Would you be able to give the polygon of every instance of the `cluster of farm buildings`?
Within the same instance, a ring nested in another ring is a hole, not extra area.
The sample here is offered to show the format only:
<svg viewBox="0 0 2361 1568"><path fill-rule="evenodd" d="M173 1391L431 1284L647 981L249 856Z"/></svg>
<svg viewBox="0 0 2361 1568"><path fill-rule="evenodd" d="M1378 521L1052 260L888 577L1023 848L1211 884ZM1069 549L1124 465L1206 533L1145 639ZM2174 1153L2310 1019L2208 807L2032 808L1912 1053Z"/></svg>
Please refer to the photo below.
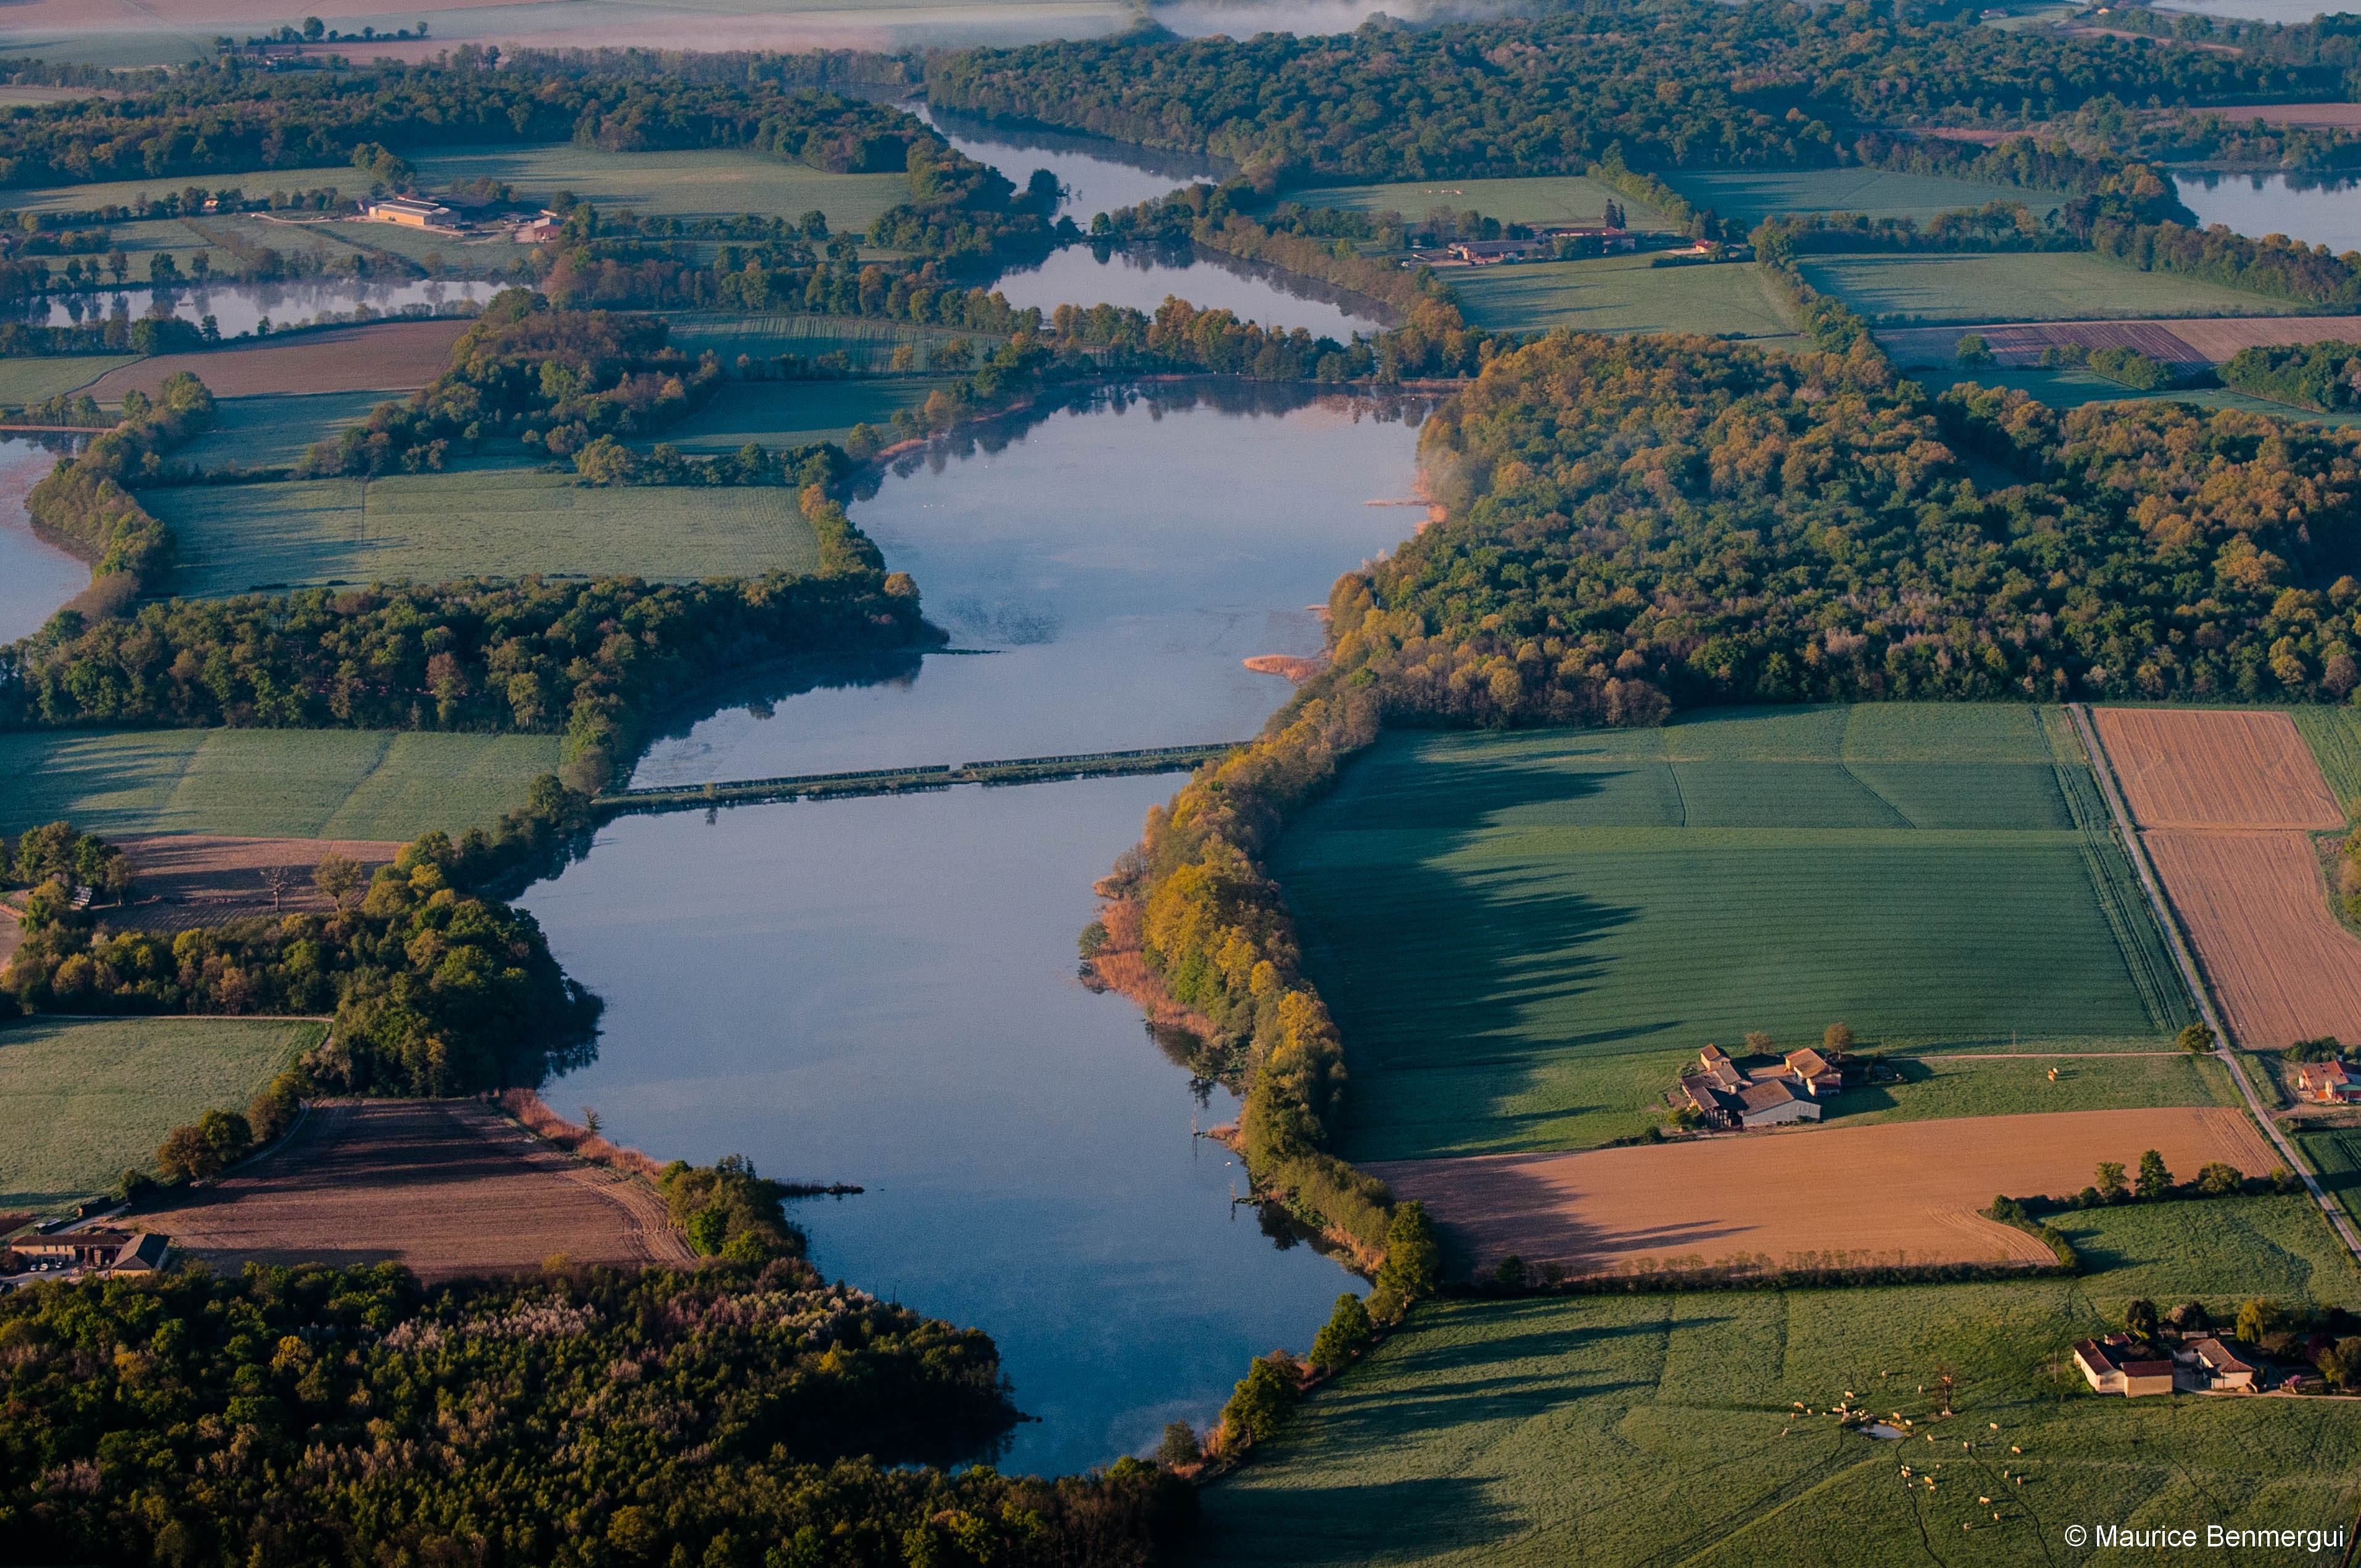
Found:
<svg viewBox="0 0 2361 1568"><path fill-rule="evenodd" d="M108 1273L117 1275L143 1275L161 1272L172 1254L171 1238L160 1234L100 1227L27 1235L6 1243L0 1253L16 1271Z"/></svg>
<svg viewBox="0 0 2361 1568"><path fill-rule="evenodd" d="M521 223L488 215L480 220L470 214L497 205L490 199L451 194L439 200L407 196L390 196L367 202L361 210L364 219L455 236L501 233L519 243L538 244L555 237L562 228L558 214L544 209L537 216Z"/></svg>
<svg viewBox="0 0 2361 1568"><path fill-rule="evenodd" d="M2252 1391L2261 1387L2261 1367L2239 1355L2231 1344L2212 1334L2184 1339L2176 1346L2161 1346L2117 1333L2076 1343L2072 1352L2073 1362L2093 1391L2134 1397L2169 1393Z"/></svg>
<svg viewBox="0 0 2361 1568"><path fill-rule="evenodd" d="M1617 224L1539 225L1532 229L1531 236L1486 240L1461 240L1411 252L1410 264L1441 268L1481 266L1558 258L1563 255L1598 255L1637 251L1641 236Z"/></svg>
<svg viewBox="0 0 2361 1568"><path fill-rule="evenodd" d="M1846 1051L1808 1048L1787 1052L1777 1065L1745 1071L1718 1046L1708 1044L1699 1052L1699 1069L1682 1077L1674 1102L1693 1110L1706 1126L1724 1130L1741 1130L1821 1119L1825 1103L1862 1075L1862 1065Z"/></svg>

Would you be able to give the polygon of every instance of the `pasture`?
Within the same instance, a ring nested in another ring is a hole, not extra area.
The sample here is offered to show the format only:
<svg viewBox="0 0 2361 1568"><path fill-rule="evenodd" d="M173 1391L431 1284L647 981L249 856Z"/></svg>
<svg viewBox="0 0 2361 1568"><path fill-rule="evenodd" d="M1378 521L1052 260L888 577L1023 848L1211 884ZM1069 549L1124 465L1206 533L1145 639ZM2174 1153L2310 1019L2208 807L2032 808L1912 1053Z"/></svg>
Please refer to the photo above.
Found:
<svg viewBox="0 0 2361 1568"><path fill-rule="evenodd" d="M728 382L705 407L664 433L685 452L703 454L734 451L750 441L775 450L826 441L842 442L856 423L868 422L888 440L894 439L889 424L895 411L922 406L930 392L949 383L942 378L884 378L827 381Z"/></svg>
<svg viewBox="0 0 2361 1568"><path fill-rule="evenodd" d="M150 1171L155 1149L166 1133L213 1108L239 1107L294 1056L324 1037L324 1025L301 1021L201 1018L34 1019L0 1024L0 1210L24 1208L48 1215L110 1189L127 1168Z"/></svg>
<svg viewBox="0 0 2361 1568"><path fill-rule="evenodd" d="M1815 1259L1840 1252L1848 1266L2048 1261L2051 1254L2038 1238L1980 1216L1993 1195L2072 1194L2090 1183L2102 1160L2133 1166L2151 1148L2185 1178L2217 1161L2256 1176L2282 1164L2242 1110L2202 1106L1958 1117L1927 1123L1805 1126L1744 1135L1575 1152L1369 1163L1399 1199L1422 1200L1436 1217L1452 1272L1482 1277L1510 1255L1577 1277L1749 1259Z"/></svg>
<svg viewBox="0 0 2361 1568"><path fill-rule="evenodd" d="M16 407L43 400L52 396L81 390L113 370L137 363L137 356L98 356L0 357L0 404Z"/></svg>
<svg viewBox="0 0 2361 1568"><path fill-rule="evenodd" d="M148 504L174 531L179 550L167 591L181 597L219 597L255 588L401 581L442 582L472 576L627 575L667 581L810 569L818 564L817 540L785 488L595 488L564 476L509 468L253 486L200 486L148 491Z"/></svg>
<svg viewBox="0 0 2361 1568"><path fill-rule="evenodd" d="M1288 830L1272 860L1299 919L1307 970L1337 1017L1353 1074L1339 1149L1356 1161L1582 1146L1641 1133L1661 1117L1670 1069L1709 1040L1733 1047L1752 1029L1792 1049L1841 1019L1865 1046L1906 1051L1945 1043L2005 1052L2014 1035L2046 1051L2114 1049L2180 1028L2187 1006L2078 751L2052 752L2047 726L2030 706L1899 704L1710 712L1651 731L1389 735L1346 766L1336 788Z"/></svg>
<svg viewBox="0 0 2361 1568"><path fill-rule="evenodd" d="M728 314L698 313L670 315L671 342L689 354L715 353L730 365L741 354L760 361L791 354L808 358L841 351L859 368L885 371L895 349L906 342L918 348L922 367L928 348L960 339L979 349L997 345L992 334L884 321L786 313Z"/></svg>
<svg viewBox="0 0 2361 1568"><path fill-rule="evenodd" d="M1598 224L1609 200L1624 207L1627 226L1635 230L1668 230L1676 226L1665 214L1598 181L1579 175L1348 185L1284 192L1279 201L1300 203L1311 208L1333 208L1373 214L1393 211L1416 223L1436 209L1446 209L1455 214L1471 209L1507 224Z"/></svg>
<svg viewBox="0 0 2361 1568"><path fill-rule="evenodd" d="M388 395L372 389L307 394L219 398L213 428L176 451L175 459L206 469L284 467L298 463L313 444L332 435L347 424L361 423Z"/></svg>
<svg viewBox="0 0 2361 1568"><path fill-rule="evenodd" d="M1673 171L1664 180L1697 207L1752 225L1772 215L1845 212L1877 217L1912 218L1923 223L1945 212L1979 207L1994 201L2024 203L2037 216L2069 199L2064 193L1857 167L1849 169L1787 171L1715 170Z"/></svg>
<svg viewBox="0 0 2361 1568"><path fill-rule="evenodd" d="M235 175L183 179L155 178L14 190L8 193L8 205L17 212L83 211L107 206L130 207L139 201L178 192L195 183L208 192L234 187L254 197L278 192L295 192L324 188L336 190L352 198L367 194L370 181L348 163L325 166L257 171Z"/></svg>
<svg viewBox="0 0 2361 1568"><path fill-rule="evenodd" d="M2178 275L2142 271L2086 253L1928 253L1809 257L1799 264L1808 282L1869 317L1963 323L2036 320L2293 314L2298 305Z"/></svg>
<svg viewBox="0 0 2361 1568"><path fill-rule="evenodd" d="M437 828L457 835L470 826L490 826L506 811L522 806L531 779L558 768L557 736L249 729L19 732L0 734L0 832L14 833L60 818L109 837L140 834L210 834L237 837L405 841Z"/></svg>
<svg viewBox="0 0 2361 1568"><path fill-rule="evenodd" d="M1556 262L1519 264L1452 270L1445 275L1471 323L1497 330L1527 332L1559 327L1611 334L1685 332L1771 339L1792 337L1795 329L1756 267L1732 264L1654 268L1644 254Z"/></svg>
<svg viewBox="0 0 2361 1568"><path fill-rule="evenodd" d="M837 174L745 149L719 149L618 153L564 143L541 146L401 150L412 161L423 187L441 191L455 181L486 177L515 186L521 200L548 203L566 191L604 211L678 216L783 215L791 219L810 209L823 212L833 232L862 233L880 212L908 199L908 181L901 173Z"/></svg>
<svg viewBox="0 0 2361 1568"><path fill-rule="evenodd" d="M1430 1302L1362 1364L1307 1400L1290 1430L1202 1497L1206 1525L1191 1561L1253 1564L1609 1564L1683 1561L1769 1568L1943 1561L2054 1565L2065 1520L2202 1520L2231 1526L2333 1529L2349 1522L2361 1446L2361 1402L2180 1398L2130 1401L2091 1395L2060 1360L2073 1341L2118 1327L2125 1300L2201 1299L2220 1312L2257 1293L2293 1302L2353 1303L2361 1283L2308 1199L2268 1197L2070 1215L2094 1269L2078 1278L1952 1286ZM1905 1440L1883 1442L1841 1430L1825 1412L1850 1393L1874 1416L1899 1413L1917 1425ZM1955 1377L1951 1420L1938 1418L1944 1376Z"/></svg>

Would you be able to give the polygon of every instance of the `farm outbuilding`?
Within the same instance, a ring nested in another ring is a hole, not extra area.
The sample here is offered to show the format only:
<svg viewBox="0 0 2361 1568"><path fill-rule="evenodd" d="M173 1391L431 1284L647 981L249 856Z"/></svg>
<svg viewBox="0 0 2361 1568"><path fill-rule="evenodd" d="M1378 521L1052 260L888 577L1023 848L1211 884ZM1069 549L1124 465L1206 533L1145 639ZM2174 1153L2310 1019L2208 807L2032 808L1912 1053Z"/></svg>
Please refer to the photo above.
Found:
<svg viewBox="0 0 2361 1568"><path fill-rule="evenodd" d="M2172 1393L2174 1363L2168 1357L2159 1358L2125 1334L2111 1334L2103 1340L2085 1340L2073 1346L2073 1359L2092 1390L2133 1397Z"/></svg>

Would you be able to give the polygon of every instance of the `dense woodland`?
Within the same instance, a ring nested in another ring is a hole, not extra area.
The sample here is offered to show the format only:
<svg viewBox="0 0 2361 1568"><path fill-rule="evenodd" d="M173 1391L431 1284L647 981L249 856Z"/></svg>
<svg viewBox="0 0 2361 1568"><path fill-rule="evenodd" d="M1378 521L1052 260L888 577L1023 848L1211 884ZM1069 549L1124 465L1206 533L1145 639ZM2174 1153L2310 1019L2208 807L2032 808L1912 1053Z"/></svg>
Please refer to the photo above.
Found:
<svg viewBox="0 0 2361 1568"><path fill-rule="evenodd" d="M423 1288L401 1269L256 1268L228 1279L202 1273L33 1288L0 1301L0 1533L31 1561L267 1568L412 1563L544 1564L694 1563L708 1568L980 1563L1120 1568L1143 1563L1193 1516L1193 1493L1154 1468L1126 1460L1104 1475L1049 1483L930 1467L971 1455L1016 1420L991 1340L824 1281L799 1259L628 1277L589 1269Z"/></svg>
<svg viewBox="0 0 2361 1568"><path fill-rule="evenodd" d="M1883 159L1894 138L1860 147L1856 124L2002 124L2063 114L2093 100L2218 103L2307 94L2340 97L2354 40L2338 33L2269 58L2120 38L2001 30L1964 21L1896 22L1889 7L1669 2L1638 12L1609 6L1524 20L1399 30L1372 26L1341 37L1263 34L1247 40L1139 36L942 55L928 63L928 96L939 104L1231 159L1266 186L1317 178L1390 180L1580 172L1618 146L1633 163L1653 166L1817 167ZM1917 142L1899 150L1905 160L1975 162L1978 149Z"/></svg>
<svg viewBox="0 0 2361 1568"><path fill-rule="evenodd" d="M2361 405L2361 345L2341 341L2325 341L2303 345L2257 346L2239 351L2219 372L2223 384L2253 395L2323 411L2346 411Z"/></svg>

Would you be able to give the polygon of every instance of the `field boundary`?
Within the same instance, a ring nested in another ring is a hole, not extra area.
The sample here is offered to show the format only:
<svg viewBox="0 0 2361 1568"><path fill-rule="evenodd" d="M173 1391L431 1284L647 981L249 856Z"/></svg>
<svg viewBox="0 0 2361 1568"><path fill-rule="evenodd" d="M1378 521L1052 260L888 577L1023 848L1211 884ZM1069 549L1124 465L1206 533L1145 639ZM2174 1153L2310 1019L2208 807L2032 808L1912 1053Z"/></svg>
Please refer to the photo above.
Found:
<svg viewBox="0 0 2361 1568"><path fill-rule="evenodd" d="M2100 741L2086 704L2071 702L2066 706L2092 762L2092 769L2176 962L2188 984L2205 1024L2214 1031L2217 1057L2228 1069L2256 1123L2297 1173L2346 1248L2361 1263L2361 1237L2340 1205L2334 1201L2312 1168L2265 1110L2236 1057L2236 1049L2194 957L2187 946L2175 914L2149 862L2114 776L2112 762Z"/></svg>
<svg viewBox="0 0 2361 1568"><path fill-rule="evenodd" d="M2080 767L2058 754L2057 740L2045 723L2040 729L2068 813L2083 839L2082 853L2097 902L2115 936L2135 984L2158 1029L2169 1029L2188 1014L2185 1007L2175 1004L2163 976L2155 972L2154 955L2139 938L2127 900L2136 896L2099 849L2102 843L2112 850L2114 836L2099 820L2106 809L2103 795L2094 783L2098 763L2087 757ZM2171 933L2161 933L2169 942Z"/></svg>

